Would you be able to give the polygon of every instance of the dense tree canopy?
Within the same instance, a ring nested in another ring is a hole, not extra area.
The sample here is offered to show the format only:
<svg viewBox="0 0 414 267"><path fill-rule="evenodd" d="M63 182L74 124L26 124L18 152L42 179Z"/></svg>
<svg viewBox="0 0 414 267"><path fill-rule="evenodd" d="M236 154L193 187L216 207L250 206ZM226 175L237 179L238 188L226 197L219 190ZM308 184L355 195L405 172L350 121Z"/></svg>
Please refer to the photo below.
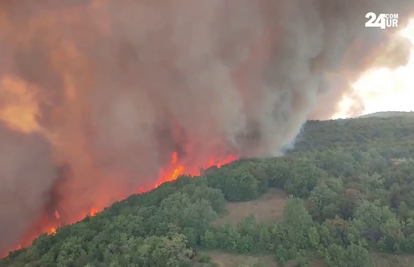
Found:
<svg viewBox="0 0 414 267"><path fill-rule="evenodd" d="M32 267L73 266L101 267L106 266L117 267L216 266L206 254L217 250L250 255L273 255L275 261L282 264L294 259L297 266L314 266L309 260L309 255L318 258L327 266L349 267L354 266L375 266L372 256L373 252L404 254L414 253L414 118L400 116L392 118L367 118L325 121L309 121L298 138L295 150L289 152L283 157L263 159L242 159L220 168L210 168L197 177L182 176L175 182L164 184L152 192L132 196L115 204L93 217L88 217L76 224L61 227L54 235L41 234L31 246L11 253L0 262L0 266ZM283 210L283 219L278 221L258 221L252 214L237 224L216 224L216 219L226 213L226 203L254 200L266 193L271 187L285 190L290 196ZM242 266L266 266L253 259L246 262Z"/></svg>

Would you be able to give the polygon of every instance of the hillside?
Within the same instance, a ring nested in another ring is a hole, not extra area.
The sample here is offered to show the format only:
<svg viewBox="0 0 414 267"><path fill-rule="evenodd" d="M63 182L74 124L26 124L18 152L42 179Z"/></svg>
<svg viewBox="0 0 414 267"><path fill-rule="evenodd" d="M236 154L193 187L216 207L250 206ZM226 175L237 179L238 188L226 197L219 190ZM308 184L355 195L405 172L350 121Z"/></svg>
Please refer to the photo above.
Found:
<svg viewBox="0 0 414 267"><path fill-rule="evenodd" d="M412 117L414 116L414 112L413 111L409 112L390 111L389 111L385 112L377 112L360 116L360 118L376 117L387 118L401 116L408 116Z"/></svg>
<svg viewBox="0 0 414 267"><path fill-rule="evenodd" d="M286 266L336 266L340 267L363 266L414 266L414 252L414 117L398 116L390 118L369 117L345 120L309 121L298 138L295 150L289 151L285 157L265 159L242 159L219 168L209 168L198 177L183 176L174 182L164 184L149 193L132 196L115 204L93 217L89 217L74 225L64 226L53 235L42 234L31 247L10 253L8 257L0 261L0 267L42 267L65 266L110 267L140 266L144 267L217 266L233 267Z"/></svg>

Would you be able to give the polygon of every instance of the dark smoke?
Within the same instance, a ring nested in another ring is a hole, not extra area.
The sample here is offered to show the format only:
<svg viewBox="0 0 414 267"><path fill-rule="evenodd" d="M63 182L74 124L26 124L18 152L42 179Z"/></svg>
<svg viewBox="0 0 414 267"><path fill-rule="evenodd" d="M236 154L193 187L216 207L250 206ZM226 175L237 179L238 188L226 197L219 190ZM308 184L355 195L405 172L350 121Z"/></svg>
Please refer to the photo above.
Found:
<svg viewBox="0 0 414 267"><path fill-rule="evenodd" d="M0 126L0 250L17 245L26 229L37 221L51 201L70 222L91 206L103 206L130 193L132 189L157 176L159 168L170 160L171 153L177 150L185 166L197 166L206 162L211 155L235 153L241 156L263 156L276 155L294 139L306 118L328 118L336 111L338 103L344 95L352 95L351 84L367 69L374 66L398 67L408 61L410 43L394 37L395 29L364 28L366 12L399 13L399 29L403 28L414 10L414 0L393 0L179 0L99 0L91 1L1 0L0 8L0 118L6 122ZM52 197L59 168L67 163L71 175L58 185L59 198ZM16 118L28 120L23 129L11 111L16 105L21 112ZM23 89L17 91L11 84L19 83ZM361 107L355 106L354 113Z"/></svg>
<svg viewBox="0 0 414 267"><path fill-rule="evenodd" d="M50 156L50 145L40 136L34 134L29 135L13 132L7 128L0 121L0 173L1 177L0 196L0 251L4 251L19 238L19 234L23 233L34 221L38 219L43 211L43 207L47 204L48 200L47 194L57 177L52 158Z"/></svg>

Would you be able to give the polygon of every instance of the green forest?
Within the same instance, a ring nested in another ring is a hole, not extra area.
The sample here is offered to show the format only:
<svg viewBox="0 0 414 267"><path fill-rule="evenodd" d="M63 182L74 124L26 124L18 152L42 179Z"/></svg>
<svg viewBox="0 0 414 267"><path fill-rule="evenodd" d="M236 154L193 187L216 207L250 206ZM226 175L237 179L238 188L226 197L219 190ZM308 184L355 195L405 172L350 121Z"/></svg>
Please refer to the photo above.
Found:
<svg viewBox="0 0 414 267"><path fill-rule="evenodd" d="M181 176L177 181L164 184L152 191L141 195L133 195L123 201L115 203L94 217L88 217L77 224L60 227L55 235L40 235L31 246L11 253L0 262L0 267L79 267L171 267L192 266L205 267L222 266L229 267L290 266L294 267L325 266L329 267L414 266L414 116L398 116L389 118L371 117L341 120L319 121L308 121L297 138L294 150L281 157L261 159L241 159L220 168L213 167L206 170L198 177ZM272 198L272 194L286 194L280 201L268 201L266 205L274 205L271 212L260 205L265 199ZM231 219L238 206L239 211L252 211L237 221Z"/></svg>

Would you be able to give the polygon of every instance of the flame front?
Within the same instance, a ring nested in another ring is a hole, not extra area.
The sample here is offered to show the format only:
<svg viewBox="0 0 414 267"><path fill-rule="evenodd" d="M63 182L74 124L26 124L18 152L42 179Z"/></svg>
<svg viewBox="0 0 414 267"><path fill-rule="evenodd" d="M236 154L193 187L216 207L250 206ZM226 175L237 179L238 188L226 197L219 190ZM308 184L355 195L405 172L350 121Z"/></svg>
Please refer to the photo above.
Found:
<svg viewBox="0 0 414 267"><path fill-rule="evenodd" d="M91 208L90 213L89 211L89 216L93 217L94 216L98 213L98 209L96 208Z"/></svg>
<svg viewBox="0 0 414 267"><path fill-rule="evenodd" d="M137 190L136 194L141 194L155 189L164 183L169 182L175 181L178 177L185 174L193 176L200 175L200 166L197 171L187 172L184 166L179 163L178 155L177 152L173 152L170 163L164 168L160 169L160 175L155 185L150 186L146 188L145 187L141 187ZM231 155L221 160L211 156L210 160L201 168L206 169L213 166L217 166L219 168L226 164L230 163L238 159L235 155ZM45 233L50 235L54 235L57 233L57 229L61 226L61 216L59 212L55 210L54 215L55 220L55 225L47 230L43 227ZM25 240L15 248L17 250L23 247L30 245L32 239L33 239L43 232L40 230L35 236L32 234L26 236ZM86 216L94 217L100 210L98 208L92 207Z"/></svg>
<svg viewBox="0 0 414 267"><path fill-rule="evenodd" d="M120 1L110 0L80 1L63 0L59 1L0 1L0 173L0 217L9 218L0 222L0 254L19 244L26 246L41 233L58 233L61 225L70 224L89 216L94 216L105 207L130 195L149 191L184 174L197 175L200 171L214 165L220 167L239 156L252 157L280 154L281 150L293 141L309 114L316 105L325 119L337 111L337 104L343 96L354 95L350 85L367 69L376 65L397 67L405 64L410 44L402 40L393 41L394 28L379 32L367 30L363 27L365 7L383 8L386 2L400 15L399 26L403 28L414 9L413 1L307 1L209 1ZM391 60L376 62L372 57L384 52ZM284 27L286 18L299 17L288 27ZM325 94L327 98L319 98L332 86L333 93ZM396 49L388 49L392 43L398 44Z"/></svg>
<svg viewBox="0 0 414 267"><path fill-rule="evenodd" d="M159 179L154 188L158 187L162 184L168 182L174 181L180 176L184 174L195 176L200 175L200 170L195 170L191 172L186 172L184 166L178 163L177 152L174 152L171 157L171 161L170 166L166 169L161 169L161 175ZM212 156L206 165L201 167L205 169L214 166L220 168L224 165L230 163L238 158L232 154L223 160L218 160Z"/></svg>

